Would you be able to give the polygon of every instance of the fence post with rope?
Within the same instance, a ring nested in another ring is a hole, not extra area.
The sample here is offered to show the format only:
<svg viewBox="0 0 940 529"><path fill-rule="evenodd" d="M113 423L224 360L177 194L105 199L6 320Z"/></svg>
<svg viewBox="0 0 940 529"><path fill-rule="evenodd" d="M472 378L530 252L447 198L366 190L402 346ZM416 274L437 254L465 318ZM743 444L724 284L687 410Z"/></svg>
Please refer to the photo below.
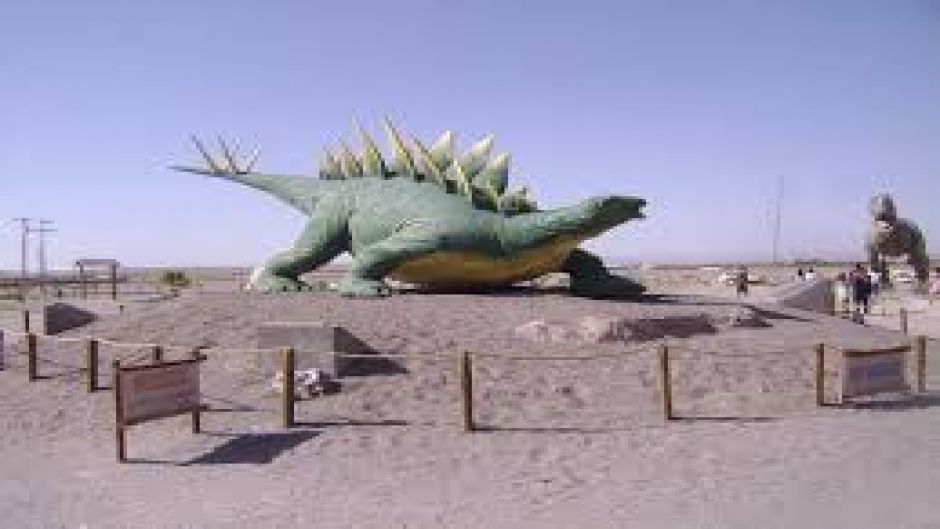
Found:
<svg viewBox="0 0 940 529"><path fill-rule="evenodd" d="M473 391L472 362L471 353L465 350L460 357L461 391L461 395L463 422L463 430L468 433L476 431L473 416L473 406L472 395Z"/></svg>
<svg viewBox="0 0 940 529"><path fill-rule="evenodd" d="M669 354L669 347L664 343L659 346L659 360L660 366L663 413L665 420L669 421L674 419L672 392L672 384Z"/></svg>

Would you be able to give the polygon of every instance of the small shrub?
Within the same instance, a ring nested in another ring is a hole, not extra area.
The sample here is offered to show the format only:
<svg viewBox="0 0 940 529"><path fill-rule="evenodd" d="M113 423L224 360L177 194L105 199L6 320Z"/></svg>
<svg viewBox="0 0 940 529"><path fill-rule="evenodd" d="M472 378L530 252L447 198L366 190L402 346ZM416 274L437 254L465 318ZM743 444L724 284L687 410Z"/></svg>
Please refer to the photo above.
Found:
<svg viewBox="0 0 940 529"><path fill-rule="evenodd" d="M160 278L160 283L175 288L184 288L190 286L191 280L183 271L173 270L166 270Z"/></svg>

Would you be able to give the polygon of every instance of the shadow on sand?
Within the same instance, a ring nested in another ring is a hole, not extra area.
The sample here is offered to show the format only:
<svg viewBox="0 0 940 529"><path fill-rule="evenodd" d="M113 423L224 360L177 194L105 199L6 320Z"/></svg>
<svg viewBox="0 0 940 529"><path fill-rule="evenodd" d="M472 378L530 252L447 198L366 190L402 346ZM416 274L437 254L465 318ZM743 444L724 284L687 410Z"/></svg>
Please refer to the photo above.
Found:
<svg viewBox="0 0 940 529"><path fill-rule="evenodd" d="M197 465L226 464L269 464L282 454L317 436L319 432L311 431L254 433L240 434L232 438L203 455L182 464L180 466Z"/></svg>

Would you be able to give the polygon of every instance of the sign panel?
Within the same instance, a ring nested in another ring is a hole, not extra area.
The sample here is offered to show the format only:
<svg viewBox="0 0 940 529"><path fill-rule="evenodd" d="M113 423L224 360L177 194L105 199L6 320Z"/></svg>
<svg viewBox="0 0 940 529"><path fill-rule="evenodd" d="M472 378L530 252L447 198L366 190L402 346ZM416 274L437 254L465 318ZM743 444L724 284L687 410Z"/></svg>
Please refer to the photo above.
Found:
<svg viewBox="0 0 940 529"><path fill-rule="evenodd" d="M905 381L905 351L892 351L877 354L863 355L844 355L843 387L842 393L843 397L852 397L890 391L905 391L909 389Z"/></svg>
<svg viewBox="0 0 940 529"><path fill-rule="evenodd" d="M185 362L121 370L120 374L122 419L124 424L131 424L151 419L194 411L200 404L199 381L199 361Z"/></svg>

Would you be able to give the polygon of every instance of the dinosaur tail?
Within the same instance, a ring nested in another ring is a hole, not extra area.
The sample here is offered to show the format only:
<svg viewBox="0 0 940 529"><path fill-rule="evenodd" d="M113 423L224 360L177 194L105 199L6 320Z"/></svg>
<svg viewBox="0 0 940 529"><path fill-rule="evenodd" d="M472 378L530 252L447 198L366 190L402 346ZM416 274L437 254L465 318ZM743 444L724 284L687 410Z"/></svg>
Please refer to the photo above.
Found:
<svg viewBox="0 0 940 529"><path fill-rule="evenodd" d="M242 173L215 171L183 166L170 166L171 169L230 181L265 192L307 214L311 213L316 202L319 188L325 183L315 178L302 176L253 173Z"/></svg>

